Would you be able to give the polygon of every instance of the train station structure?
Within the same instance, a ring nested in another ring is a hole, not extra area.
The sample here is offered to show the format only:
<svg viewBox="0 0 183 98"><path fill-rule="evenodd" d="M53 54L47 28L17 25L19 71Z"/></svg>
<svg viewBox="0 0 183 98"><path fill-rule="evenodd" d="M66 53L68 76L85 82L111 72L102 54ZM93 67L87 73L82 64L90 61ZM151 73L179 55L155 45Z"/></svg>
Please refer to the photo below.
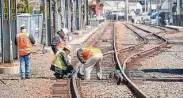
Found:
<svg viewBox="0 0 183 98"><path fill-rule="evenodd" d="M97 1L93 0L94 1L88 0L61 0L56 0L58 1L54 2L51 0L39 0L41 1L44 8L43 15L43 24L46 26L43 26L43 32L45 33L46 41L46 45L50 45L51 44L51 40L56 32L63 27L67 28L71 31L80 30L84 28L84 26L89 25L89 13L92 13L97 15L98 16L102 16L103 12L101 4ZM1 40L2 44L2 54L2 62L6 63L10 63L13 59L17 59L17 51L16 47L13 43L15 39L15 37L17 33L17 23L17 0L2 0L0 4L1 4L1 18L2 22L1 23L1 29L2 35ZM60 20L59 22L57 21Z"/></svg>
<svg viewBox="0 0 183 98"><path fill-rule="evenodd" d="M183 66L183 51L182 40L183 34L183 17L182 0L104 0L0 0L0 41L0 98L57 98L142 98L160 98L170 98L175 97L182 98L183 88ZM21 60L18 53L18 49L15 43L16 38L22 26L26 26L28 31L35 39L36 44L33 47L33 51L31 54L30 76L22 78L19 74L23 75L20 66ZM59 39L63 38L57 35L58 30L59 32L63 28L68 28L68 32L64 40L68 46L61 49L60 53L55 53L52 47L53 39L56 35ZM60 64L65 70L55 64Z"/></svg>

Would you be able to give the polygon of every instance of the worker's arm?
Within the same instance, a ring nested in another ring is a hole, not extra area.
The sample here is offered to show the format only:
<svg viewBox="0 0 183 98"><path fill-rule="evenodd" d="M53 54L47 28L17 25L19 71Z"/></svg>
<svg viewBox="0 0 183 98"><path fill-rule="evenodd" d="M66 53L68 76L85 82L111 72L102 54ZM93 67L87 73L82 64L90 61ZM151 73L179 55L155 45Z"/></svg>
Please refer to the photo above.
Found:
<svg viewBox="0 0 183 98"><path fill-rule="evenodd" d="M57 36L54 38L53 39L51 46L54 53L55 55L58 50L57 49L57 45L60 43L59 36Z"/></svg>
<svg viewBox="0 0 183 98"><path fill-rule="evenodd" d="M61 55L66 66L70 66L71 64L71 62L69 62L69 58L67 56L64 52L61 52L60 55Z"/></svg>
<svg viewBox="0 0 183 98"><path fill-rule="evenodd" d="M31 42L31 44L35 44L35 38L31 35L33 34L29 34L29 38Z"/></svg>
<svg viewBox="0 0 183 98"><path fill-rule="evenodd" d="M80 61L80 62L84 64L86 61L83 57L82 53L82 49L79 49L77 52L77 56Z"/></svg>
<svg viewBox="0 0 183 98"><path fill-rule="evenodd" d="M69 71L73 71L72 70L74 71L73 65L72 67L70 60L69 62L69 59L65 53L64 52L60 52L60 54L62 57L64 63L67 67L68 72Z"/></svg>

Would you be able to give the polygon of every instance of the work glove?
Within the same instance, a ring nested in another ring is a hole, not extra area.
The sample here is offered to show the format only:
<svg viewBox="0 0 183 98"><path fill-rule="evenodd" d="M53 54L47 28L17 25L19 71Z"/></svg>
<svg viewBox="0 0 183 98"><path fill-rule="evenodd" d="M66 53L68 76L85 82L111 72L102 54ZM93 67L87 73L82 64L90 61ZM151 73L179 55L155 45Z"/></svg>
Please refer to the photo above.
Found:
<svg viewBox="0 0 183 98"><path fill-rule="evenodd" d="M69 77L72 77L73 74L75 74L76 70L74 69L72 65L69 65L67 68L67 72Z"/></svg>

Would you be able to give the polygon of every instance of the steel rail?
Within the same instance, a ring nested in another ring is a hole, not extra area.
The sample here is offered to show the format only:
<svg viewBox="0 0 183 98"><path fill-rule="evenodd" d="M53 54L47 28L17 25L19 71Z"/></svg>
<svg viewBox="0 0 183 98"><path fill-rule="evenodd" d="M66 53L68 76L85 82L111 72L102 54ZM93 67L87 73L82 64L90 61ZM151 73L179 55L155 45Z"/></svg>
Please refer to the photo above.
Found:
<svg viewBox="0 0 183 98"><path fill-rule="evenodd" d="M131 27L127 26L129 25L123 24L134 33L141 39L144 40L142 42L132 45L129 46L125 48L123 48L119 50L116 51L119 53L123 51L127 51L130 50L135 49L135 47L141 46L148 43L148 40L144 37L139 34L132 29L129 28ZM103 54L104 56L107 55L114 53L114 50L110 50L112 51L109 51Z"/></svg>
<svg viewBox="0 0 183 98"><path fill-rule="evenodd" d="M123 75L126 80L130 85L131 83L131 88L133 86L137 89L136 85L134 84L133 83L127 76L125 73L124 74L127 64L128 63L133 59L135 59L147 54L149 54L155 51L157 51L161 48L165 47L168 43L168 41L166 39L151 32L138 27L137 28L149 33L152 33L152 35L163 41L163 43L157 46L147 50L138 52L134 54L133 54L126 59L123 64L123 69L122 67L123 71L122 70L123 74ZM145 98L149 96L145 95L143 95L143 91L142 93L141 91L142 95L141 93L142 96L138 96L141 98L141 97ZM135 27L137 26L132 25Z"/></svg>
<svg viewBox="0 0 183 98"><path fill-rule="evenodd" d="M78 89L76 80L76 76L73 75L70 82L71 93L71 97L74 98L82 98L81 94L80 94ZM99 40L105 32L104 30L97 38L98 39L93 42L89 44L91 45L88 46L95 46ZM94 34L100 30L102 29L100 28L98 28L94 33ZM80 62L79 62L75 65L78 66L80 65ZM85 42L84 40L84 43L88 41L87 39ZM90 36L88 39L89 39L92 37Z"/></svg>
<svg viewBox="0 0 183 98"><path fill-rule="evenodd" d="M127 82L127 85L135 94L138 98L148 98L148 97L145 93L138 89L138 87L129 79L125 73L123 67L122 69L121 64L118 58L117 50L116 43L116 36L115 31L116 33L115 29L114 24L113 22L113 35L114 39L113 46L115 53L114 51L114 56L115 60L117 63L117 65L119 68L123 77L120 78L124 78Z"/></svg>
<svg viewBox="0 0 183 98"><path fill-rule="evenodd" d="M149 25L149 26L160 29L164 31L168 31L165 29L169 29L172 30L172 28L175 32L179 32L179 29L171 27L162 26L156 25Z"/></svg>
<svg viewBox="0 0 183 98"><path fill-rule="evenodd" d="M149 23L149 26L159 29L164 30L162 31L166 31L166 29L161 26L154 25L150 25Z"/></svg>
<svg viewBox="0 0 183 98"><path fill-rule="evenodd" d="M71 92L70 90L71 94L71 98L81 98L81 94L79 92L77 85L76 79L73 75L70 82L70 88Z"/></svg>

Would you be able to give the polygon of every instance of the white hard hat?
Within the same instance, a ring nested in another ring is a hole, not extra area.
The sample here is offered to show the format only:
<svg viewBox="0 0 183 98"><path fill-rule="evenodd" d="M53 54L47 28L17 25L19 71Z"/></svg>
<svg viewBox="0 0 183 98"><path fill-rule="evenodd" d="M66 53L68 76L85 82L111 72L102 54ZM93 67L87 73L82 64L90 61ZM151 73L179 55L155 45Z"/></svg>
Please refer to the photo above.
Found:
<svg viewBox="0 0 183 98"><path fill-rule="evenodd" d="M26 25L21 25L20 28L20 30L26 29L27 28Z"/></svg>
<svg viewBox="0 0 183 98"><path fill-rule="evenodd" d="M62 30L66 36L69 32L69 30L67 28L62 28Z"/></svg>
<svg viewBox="0 0 183 98"><path fill-rule="evenodd" d="M25 26L27 25L23 24L19 27L27 27Z"/></svg>
<svg viewBox="0 0 183 98"><path fill-rule="evenodd" d="M69 45L65 46L64 47L64 48L70 51L71 51L71 46Z"/></svg>

